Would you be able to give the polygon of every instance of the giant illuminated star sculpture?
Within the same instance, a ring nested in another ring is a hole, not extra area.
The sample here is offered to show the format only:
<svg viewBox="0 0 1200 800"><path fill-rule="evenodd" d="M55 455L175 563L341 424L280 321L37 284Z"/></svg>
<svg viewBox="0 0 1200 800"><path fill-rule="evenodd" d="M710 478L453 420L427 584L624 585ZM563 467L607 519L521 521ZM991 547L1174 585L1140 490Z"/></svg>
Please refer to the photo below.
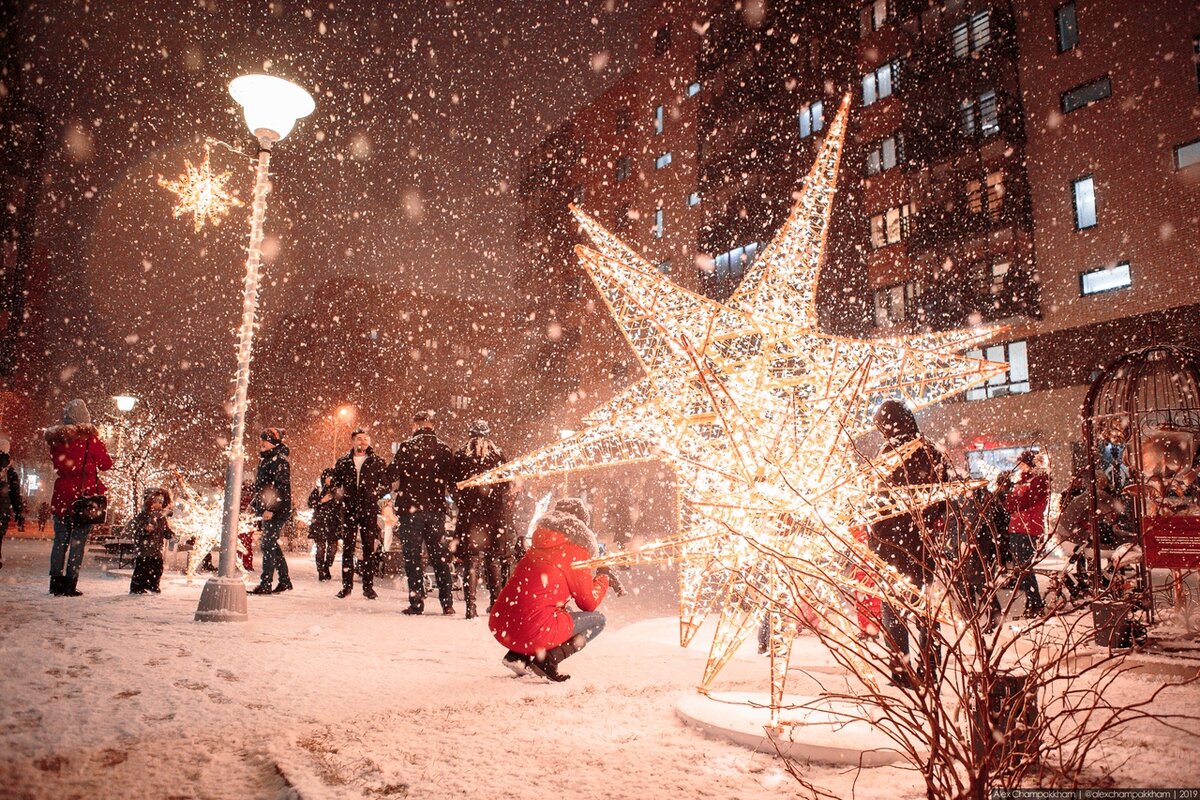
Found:
<svg viewBox="0 0 1200 800"><path fill-rule="evenodd" d="M210 162L210 148L206 143L204 159L199 165L193 165L189 159L184 159L184 171L174 182L159 175L157 183L177 196L172 215L177 218L191 214L194 229L197 233L208 221L216 227L232 207L243 206L242 201L225 187L231 176L230 172L213 173Z"/></svg>
<svg viewBox="0 0 1200 800"><path fill-rule="evenodd" d="M705 689L767 613L772 625L772 705L778 708L797 618L838 625L842 616L821 613L846 598L845 564L874 559L851 534L851 528L943 499L964 487L940 485L880 491L878 478L894 469L915 445L870 460L860 455L855 442L869 427L871 411L886 397L900 398L919 409L1002 372L1004 366L954 354L993 331L958 332L866 340L829 335L818 330L816 296L848 114L848 97L831 125L790 216L725 304L680 288L581 210L571 209L597 249L580 246L575 251L645 371L645 377L587 416L587 427L579 433L462 484L476 485L661 458L675 468L679 498L679 534L631 553L599 559L591 565L669 559L680 565L681 643L686 646L710 611L721 614L701 687Z"/></svg>

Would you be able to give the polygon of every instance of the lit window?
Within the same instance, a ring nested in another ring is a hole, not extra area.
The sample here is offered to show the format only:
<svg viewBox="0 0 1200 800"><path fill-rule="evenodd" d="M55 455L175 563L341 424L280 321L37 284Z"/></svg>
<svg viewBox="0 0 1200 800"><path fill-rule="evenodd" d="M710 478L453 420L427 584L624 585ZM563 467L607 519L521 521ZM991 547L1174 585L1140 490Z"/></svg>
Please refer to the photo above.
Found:
<svg viewBox="0 0 1200 800"><path fill-rule="evenodd" d="M687 86L686 93L687 96L690 97L694 96L700 92L701 88L700 82L692 82Z"/></svg>
<svg viewBox="0 0 1200 800"><path fill-rule="evenodd" d="M655 134L662 134L664 130L664 109L663 105L656 105L654 114L655 126Z"/></svg>
<svg viewBox="0 0 1200 800"><path fill-rule="evenodd" d="M659 170L663 169L672 163L672 153L668 151L656 157L655 168Z"/></svg>
<svg viewBox="0 0 1200 800"><path fill-rule="evenodd" d="M894 135L872 144L866 158L866 174L869 176L878 174L894 167L903 160L903 145L902 134L898 132Z"/></svg>
<svg viewBox="0 0 1200 800"><path fill-rule="evenodd" d="M806 138L813 134L822 130L824 126L823 115L823 101L816 101L803 107L798 114L799 133L801 138Z"/></svg>
<svg viewBox="0 0 1200 800"><path fill-rule="evenodd" d="M1075 221L1076 230L1083 230L1095 226L1097 222L1097 218L1093 176L1089 175L1072 181L1073 202Z"/></svg>
<svg viewBox="0 0 1200 800"><path fill-rule="evenodd" d="M973 180L967 182L967 201L969 210L975 214L988 214L994 219L998 218L1004 195L1003 172L994 172L987 175L985 181Z"/></svg>
<svg viewBox="0 0 1200 800"><path fill-rule="evenodd" d="M1180 170L1200 164L1200 139L1196 139L1188 143L1176 146L1174 152L1176 169Z"/></svg>
<svg viewBox="0 0 1200 800"><path fill-rule="evenodd" d="M980 51L990 42L990 21L988 12L984 11L973 15L969 18L952 27L950 33L952 46L956 56L961 58Z"/></svg>
<svg viewBox="0 0 1200 800"><path fill-rule="evenodd" d="M1061 108L1063 113L1069 113L1088 106L1111 96L1111 79L1107 76L1103 76L1088 83L1062 93L1061 98Z"/></svg>
<svg viewBox="0 0 1200 800"><path fill-rule="evenodd" d="M1058 52L1062 53L1073 49L1078 45L1079 39L1075 2L1067 2L1057 8L1055 12L1056 33Z"/></svg>
<svg viewBox="0 0 1200 800"><path fill-rule="evenodd" d="M662 207L656 209L654 219L655 219L653 232L654 238L662 238L664 230L664 215Z"/></svg>
<svg viewBox="0 0 1200 800"><path fill-rule="evenodd" d="M987 90L976 98L960 101L960 130L964 135L971 136L978 134L985 137L996 134L1000 131L997 100L996 93L992 90Z"/></svg>
<svg viewBox="0 0 1200 800"><path fill-rule="evenodd" d="M692 207L698 205L700 202L700 194L694 191L689 193L686 198L686 202L687 206Z"/></svg>
<svg viewBox="0 0 1200 800"><path fill-rule="evenodd" d="M1008 368L1007 372L993 377L984 385L974 387L966 392L966 400L978 400L1014 394L1027 393L1030 389L1026 341L1018 341L1005 344L995 345L982 349L970 350L965 354L969 357L983 359L989 361L1006 363Z"/></svg>
<svg viewBox="0 0 1200 800"><path fill-rule="evenodd" d="M890 208L884 212L872 216L870 220L872 246L877 249L899 242L909 235L910 227L910 219L915 210L912 203L908 203L902 206Z"/></svg>
<svg viewBox="0 0 1200 800"><path fill-rule="evenodd" d="M758 253L759 245L756 241L743 246L739 246L717 256L714 260L714 278L724 278L741 276L753 261Z"/></svg>
<svg viewBox="0 0 1200 800"><path fill-rule="evenodd" d="M1082 296L1094 295L1123 289L1131 286L1131 274L1129 262L1123 262L1111 267L1092 270L1080 274L1080 290Z"/></svg>
<svg viewBox="0 0 1200 800"><path fill-rule="evenodd" d="M866 73L862 78L862 105L866 107L892 95L895 90L899 75L901 61L897 59L881 66L871 72Z"/></svg>
<svg viewBox="0 0 1200 800"><path fill-rule="evenodd" d="M664 260L655 265L659 272L665 275L670 274L672 263L670 260Z"/></svg>
<svg viewBox="0 0 1200 800"><path fill-rule="evenodd" d="M876 30L880 29L889 19L889 3L885 0L874 0L860 8L860 25L861 35L865 36Z"/></svg>
<svg viewBox="0 0 1200 800"><path fill-rule="evenodd" d="M879 289L874 291L875 315L875 324L879 327L889 327L917 317L919 309L918 301L922 293L922 288L920 282L910 282Z"/></svg>

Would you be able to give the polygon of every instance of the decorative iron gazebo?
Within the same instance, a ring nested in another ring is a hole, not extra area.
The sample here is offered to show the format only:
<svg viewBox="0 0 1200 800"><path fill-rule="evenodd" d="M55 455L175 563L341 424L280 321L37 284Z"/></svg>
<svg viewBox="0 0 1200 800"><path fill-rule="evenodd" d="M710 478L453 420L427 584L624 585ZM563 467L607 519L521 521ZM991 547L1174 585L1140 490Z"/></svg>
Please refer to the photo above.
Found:
<svg viewBox="0 0 1200 800"><path fill-rule="evenodd" d="M1097 588L1101 563L1101 527L1099 521L1102 491L1124 499L1127 521L1142 550L1141 569L1143 593L1140 604L1152 622L1154 615L1152 570L1156 568L1173 570L1176 606L1183 602L1183 571L1200 569L1200 412L1200 350L1170 346L1154 346L1124 354L1100 372L1091 385L1082 409L1083 433L1087 449L1090 502L1090 526Z"/></svg>

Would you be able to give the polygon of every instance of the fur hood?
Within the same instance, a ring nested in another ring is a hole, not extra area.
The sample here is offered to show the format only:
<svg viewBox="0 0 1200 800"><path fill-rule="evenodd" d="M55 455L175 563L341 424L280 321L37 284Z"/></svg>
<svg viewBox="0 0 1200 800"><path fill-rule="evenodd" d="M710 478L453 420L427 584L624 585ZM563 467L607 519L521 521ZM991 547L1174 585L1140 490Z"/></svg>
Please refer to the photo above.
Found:
<svg viewBox="0 0 1200 800"><path fill-rule="evenodd" d="M45 428L44 435L45 440L50 447L65 445L79 439L91 437L99 438L98 428L89 423L82 424L58 425Z"/></svg>
<svg viewBox="0 0 1200 800"><path fill-rule="evenodd" d="M589 557L594 558L600 554L596 537L589 527L573 515L560 511L551 510L547 512L538 519L535 525L535 529L545 529L558 532L571 543L583 548L587 551Z"/></svg>

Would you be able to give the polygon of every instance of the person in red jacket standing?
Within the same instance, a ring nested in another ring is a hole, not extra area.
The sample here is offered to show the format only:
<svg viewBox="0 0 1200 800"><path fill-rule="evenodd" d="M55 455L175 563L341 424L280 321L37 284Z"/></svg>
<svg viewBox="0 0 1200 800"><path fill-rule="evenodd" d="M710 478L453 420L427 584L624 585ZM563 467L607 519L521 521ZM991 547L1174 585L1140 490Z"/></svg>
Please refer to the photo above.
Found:
<svg viewBox="0 0 1200 800"><path fill-rule="evenodd" d="M563 498L537 521L531 548L515 567L512 576L494 603L489 618L489 627L498 642L509 649L502 663L519 676L528 670L548 680L558 682L567 680L570 676L557 671L561 662L581 649L604 629L605 616L597 611L610 586L619 595L624 593L615 577L602 567L595 575L588 569L571 566L576 562L596 557L599 553L596 537L589 527L590 515L581 499ZM579 611L566 611L566 604L573 599Z"/></svg>
<svg viewBox="0 0 1200 800"><path fill-rule="evenodd" d="M1009 550L1017 580L1017 587L1025 592L1025 618L1037 618L1044 612L1044 604L1033 568L1044 536L1044 522L1050 491L1050 482L1047 472L1036 467L1036 453L1027 449L1017 459L1013 485L1005 500L1005 508L1009 515Z"/></svg>
<svg viewBox="0 0 1200 800"><path fill-rule="evenodd" d="M63 425L47 428L44 434L57 475L52 496L51 508L53 516L54 537L50 566L50 593L57 596L81 596L76 586L86 544L92 526L75 524L73 520L73 505L79 497L106 494L107 490L97 472L111 470L113 462L91 419L89 410L83 400L76 399L69 402L63 411Z"/></svg>

